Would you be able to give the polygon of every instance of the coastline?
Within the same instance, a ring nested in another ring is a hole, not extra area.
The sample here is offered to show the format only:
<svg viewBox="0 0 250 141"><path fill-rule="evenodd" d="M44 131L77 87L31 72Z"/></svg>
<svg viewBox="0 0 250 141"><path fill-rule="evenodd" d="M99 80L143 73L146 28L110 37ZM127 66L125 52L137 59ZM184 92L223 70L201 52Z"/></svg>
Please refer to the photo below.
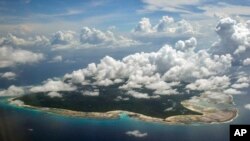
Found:
<svg viewBox="0 0 250 141"><path fill-rule="evenodd" d="M119 119L121 114L125 114L129 116L131 118L147 122L154 122L166 124L198 124L196 123L203 124L212 124L227 123L232 121L236 118L238 114L238 110L235 108L221 109L217 108L205 107L207 108L202 107L201 109L201 104L193 103L193 101L191 100L186 100L181 102L181 103L184 107L193 111L195 111L202 114L203 115L177 115L168 117L164 119L162 118L157 118L133 112L121 110L116 110L100 113L102 112L88 112L76 111L65 109L56 108L40 107L33 106L24 104L25 103L16 103L14 99L16 98L9 98L8 101L11 104L13 104L20 107L38 110L41 111L48 113L66 116L71 117L85 118L98 119ZM229 96L228 99L227 103L233 103L233 98ZM201 95L199 98L203 98L204 96L205 95Z"/></svg>

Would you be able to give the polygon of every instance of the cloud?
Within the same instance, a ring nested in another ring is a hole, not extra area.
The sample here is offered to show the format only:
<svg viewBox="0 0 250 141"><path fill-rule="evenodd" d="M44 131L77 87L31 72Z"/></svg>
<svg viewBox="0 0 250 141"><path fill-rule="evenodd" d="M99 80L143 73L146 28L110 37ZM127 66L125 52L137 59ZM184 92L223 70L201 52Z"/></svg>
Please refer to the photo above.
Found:
<svg viewBox="0 0 250 141"><path fill-rule="evenodd" d="M245 5L234 5L223 2L220 2L216 4L208 4L200 6L197 7L200 9L205 11L201 14L204 16L207 16L214 17L215 15L221 17L235 16L242 15L249 15L249 6Z"/></svg>
<svg viewBox="0 0 250 141"><path fill-rule="evenodd" d="M150 96L146 93L143 93L132 90L129 90L127 93L127 95L129 95L135 98L142 99L158 98L160 98L160 96L154 95L155 96Z"/></svg>
<svg viewBox="0 0 250 141"><path fill-rule="evenodd" d="M83 27L80 34L80 41L83 45L92 47L96 46L103 47L126 47L139 44L138 43L138 42L123 36L114 34L114 33L110 31L106 31L106 32L93 28L85 27Z"/></svg>
<svg viewBox="0 0 250 141"><path fill-rule="evenodd" d="M83 90L82 95L87 96L99 96L99 89L96 89L92 91L84 91Z"/></svg>
<svg viewBox="0 0 250 141"><path fill-rule="evenodd" d="M199 4L200 0L181 0L175 1L157 0L141 0L145 5L142 10L141 8L138 12L143 13L159 11L175 12L180 13L191 13L190 10L184 5L195 5Z"/></svg>
<svg viewBox="0 0 250 141"><path fill-rule="evenodd" d="M172 88L174 86L180 85L179 84L179 82L166 83L165 81L157 81L159 82L154 82L145 86L145 87L149 89L154 90L154 92L153 93L157 95L169 95L178 94L177 90Z"/></svg>
<svg viewBox="0 0 250 141"><path fill-rule="evenodd" d="M149 18L142 18L137 25L133 30L134 33L144 33L142 34L149 33L158 33L173 34L177 34L175 35L182 34L193 34L196 32L193 27L190 23L183 19L179 21L175 22L174 18L172 17L167 16L163 16L155 26L152 26Z"/></svg>
<svg viewBox="0 0 250 141"><path fill-rule="evenodd" d="M198 31L195 31L192 25L187 21L183 19L180 21L176 22L175 33L184 34L193 34Z"/></svg>
<svg viewBox="0 0 250 141"><path fill-rule="evenodd" d="M250 104L246 104L244 107L249 110L250 110Z"/></svg>
<svg viewBox="0 0 250 141"><path fill-rule="evenodd" d="M235 83L237 84L233 84L232 87L232 88L239 89L245 88L249 87L249 83Z"/></svg>
<svg viewBox="0 0 250 141"><path fill-rule="evenodd" d="M243 60L243 65L246 66L250 65L250 58L245 58L247 59Z"/></svg>
<svg viewBox="0 0 250 141"><path fill-rule="evenodd" d="M79 33L70 30L66 31L60 31L60 30L54 33L50 38L50 39L44 36L40 36L30 37L26 39L10 34L9 33L7 37L1 37L0 40L0 46L10 46L14 48L24 48L45 47L49 47L53 50L64 49L68 49L77 48L75 49L84 48L101 48L99 47L105 48L128 47L138 45L142 43L127 37L120 35L108 30L106 31L102 31L95 28L85 27L83 27Z"/></svg>
<svg viewBox="0 0 250 141"><path fill-rule="evenodd" d="M226 105L231 101L231 97L224 93L216 91L206 91L200 94L202 95L199 96L194 96L190 99L187 100L188 102L194 104L192 105L196 105L196 103L201 106L203 107L205 107L203 106L208 107L208 104L210 109L215 109L213 108L217 109L218 107L218 105ZM202 105L199 104L203 103L202 104Z"/></svg>
<svg viewBox="0 0 250 141"><path fill-rule="evenodd" d="M99 63L90 63L87 67L65 74L62 80L48 80L39 86L34 86L30 89L30 93L41 92L76 91L78 85L89 85L106 87L117 84L117 88L124 91L125 96L130 96L136 98L142 98L146 99L155 98L159 98L163 95L183 94L175 88L185 82L189 83L186 87L187 90L216 91L226 94L237 94L241 93L240 89L248 87L248 81L243 80L243 76L234 83L232 83L229 75L225 75L230 72L233 58L231 52L227 52L222 54L217 54L217 52L211 52L207 50L198 50L197 47L198 44L196 38L192 37L185 40L180 40L175 44L175 48L169 45L165 45L160 49L158 51L147 53L142 52L129 55L119 60L113 58L109 56L102 58ZM109 32L105 32L92 28L84 27L82 35L82 44L91 44L95 45L115 42L116 38L114 35ZM234 21L228 18L225 22L219 23L216 30L219 35L221 35L220 38L231 34L224 34L228 32L228 25L223 25L223 23L229 23L229 28ZM158 29L165 30L165 25L160 25L163 21L167 23L172 23L175 21L169 17L164 17L162 21L152 29ZM82 91L83 95L95 96L99 95L99 90L94 90L90 91ZM146 93L141 89L146 89L144 88L151 90L151 94Z"/></svg>
<svg viewBox="0 0 250 141"><path fill-rule="evenodd" d="M167 16L163 16L162 19L160 19L159 23L155 26L155 30L159 32L164 32L162 31L168 32L172 32L171 29L170 27L169 29L170 24L174 23L174 18L172 17Z"/></svg>
<svg viewBox="0 0 250 141"><path fill-rule="evenodd" d="M69 8L65 9L65 10L61 12L51 13L33 13L31 16L41 19L45 19L49 20L47 19L52 19L57 17L61 17L68 16L77 15L83 13L84 11L81 7L81 9L74 8L72 9Z"/></svg>
<svg viewBox="0 0 250 141"><path fill-rule="evenodd" d="M63 96L59 93L54 91L50 92L48 94L49 97L54 98L56 97L61 98Z"/></svg>
<svg viewBox="0 0 250 141"><path fill-rule="evenodd" d="M242 94L242 92L238 90L231 88L227 89L223 91L226 95L227 94L233 95Z"/></svg>
<svg viewBox="0 0 250 141"><path fill-rule="evenodd" d="M136 32L148 33L153 32L151 22L150 24L150 19L149 18L145 18L145 17L140 20L142 21L139 21L138 25L135 27L133 31Z"/></svg>
<svg viewBox="0 0 250 141"><path fill-rule="evenodd" d="M0 90L0 96L19 96L25 94L25 92L24 88L15 86L16 85L11 85L8 89L4 90Z"/></svg>
<svg viewBox="0 0 250 141"><path fill-rule="evenodd" d="M179 82L193 82L196 80L198 81L188 86L191 89L200 89L205 90L226 88L230 83L230 78L221 74L227 73L231 66L232 57L229 54L225 55L213 55L204 50L202 50L195 52L196 42L197 42L195 38L191 38L184 41L179 41L176 46L176 49L168 45L166 45L156 52L146 53L138 53L126 56L121 60L117 60L111 57L107 56L102 59L99 64L91 63L85 68L74 71L64 76L64 80L70 83L83 85L88 84L103 86L109 86L120 83L119 88L128 92L125 93L136 98L156 98L162 95L167 95L178 94L178 91L173 87L179 85ZM146 94L135 89L145 88L153 90L153 96ZM205 84L198 84L203 82ZM182 44L182 46L178 45L178 44ZM166 83L168 82L174 82L172 83Z"/></svg>
<svg viewBox="0 0 250 141"><path fill-rule="evenodd" d="M161 11L168 12L173 12L178 14L182 17L199 15L199 18L203 18L204 19L209 17L210 18L216 16L222 17L244 15L242 16L249 15L249 7L248 5L236 4L229 4L232 2L228 1L223 1L225 2L217 1L213 1L209 2L201 0L179 0L174 2L170 1L158 0L141 0L144 4L143 8L138 10L137 12L141 13L158 12L163 12ZM189 7L196 7L195 9Z"/></svg>
<svg viewBox="0 0 250 141"><path fill-rule="evenodd" d="M95 28L85 27L83 27L80 32L78 37L77 33L73 31L59 31L53 34L52 38L51 38L50 42L52 49L52 50L65 49L69 49L76 48L74 49L85 48L111 48L124 47L128 47L137 45L141 44L139 42L124 36L116 34L111 31L102 31Z"/></svg>
<svg viewBox="0 0 250 141"><path fill-rule="evenodd" d="M245 72L242 72L238 73L236 84L237 83L250 83L250 78Z"/></svg>
<svg viewBox="0 0 250 141"><path fill-rule="evenodd" d="M48 46L49 42L50 42L48 38L44 36L39 36L31 37L27 39L24 39L16 36L12 34L8 34L8 35L9 36L0 38L0 46L10 46L18 48L29 47L44 47Z"/></svg>
<svg viewBox="0 0 250 141"><path fill-rule="evenodd" d="M54 63L55 62L62 62L63 61L63 57L59 55L54 57L53 57L50 62Z"/></svg>
<svg viewBox="0 0 250 141"><path fill-rule="evenodd" d="M233 82L235 83L230 86L234 89L239 89L248 88L250 85L250 77L246 74L242 73L244 74L239 73L237 77L236 75L236 82Z"/></svg>
<svg viewBox="0 0 250 141"><path fill-rule="evenodd" d="M73 44L75 41L75 35L76 33L72 31L59 31L55 33L54 33L51 39L51 44L54 45L64 45Z"/></svg>
<svg viewBox="0 0 250 141"><path fill-rule="evenodd" d="M132 131L128 131L125 133L129 136L137 137L140 138L148 136L148 133L142 133L142 132L138 130L134 130Z"/></svg>
<svg viewBox="0 0 250 141"><path fill-rule="evenodd" d="M249 53L250 43L249 37L250 35L250 29L248 28L246 23L240 23L235 20L234 20L229 17L225 18L224 18L219 21L216 27L216 33L219 35L220 39L220 40L214 44L214 47L217 52L225 54L225 53L229 53L235 56L244 53Z"/></svg>
<svg viewBox="0 0 250 141"><path fill-rule="evenodd" d="M238 94L242 94L243 92L237 89L240 89L249 87L249 84L245 82L241 82L241 83L236 81L235 83L231 85L231 81L229 77L224 75L225 76L213 76L207 79L199 79L194 82L187 85L186 88L192 90L198 90L208 92L208 91L213 92L219 92L225 94L234 95Z"/></svg>
<svg viewBox="0 0 250 141"><path fill-rule="evenodd" d="M197 44L197 42L196 38L193 37L189 39L184 41L180 40L175 44L175 48L179 50L185 51L186 50L191 50L189 49L194 50Z"/></svg>
<svg viewBox="0 0 250 141"><path fill-rule="evenodd" d="M69 30L67 31L58 31L53 34L50 40L50 46L52 50L71 49L78 48L80 47L79 37L77 36L78 34L76 32Z"/></svg>
<svg viewBox="0 0 250 141"><path fill-rule="evenodd" d="M114 100L117 101L127 101L131 99L128 97L117 96Z"/></svg>
<svg viewBox="0 0 250 141"><path fill-rule="evenodd" d="M213 90L214 91L223 90L229 87L230 83L230 78L224 75L225 76L213 76L208 79L199 79L197 80L193 83L188 84L186 87L187 88L193 90L203 90L208 91L209 89L209 91Z"/></svg>
<svg viewBox="0 0 250 141"><path fill-rule="evenodd" d="M17 75L15 73L11 72L7 72L3 73L0 73L0 78L6 79L9 80L14 80L15 79Z"/></svg>
<svg viewBox="0 0 250 141"><path fill-rule="evenodd" d="M0 47L0 68L11 67L20 64L29 64L36 63L44 59L44 58L43 54L39 53L35 53L30 51L19 49L15 49L11 47L3 46L4 47Z"/></svg>
<svg viewBox="0 0 250 141"><path fill-rule="evenodd" d="M43 82L43 85L39 86L33 86L32 89L31 87L29 91L32 93L43 92L51 92L66 91L72 91L76 90L76 87L69 84L63 82L59 80L55 80L49 79L47 81Z"/></svg>
<svg viewBox="0 0 250 141"><path fill-rule="evenodd" d="M65 80L70 79L71 82L75 84L81 83L84 82L85 78L84 73L83 75L82 70L77 70L75 71L74 71L70 74L65 74L64 77ZM91 64L89 66L91 71Z"/></svg>

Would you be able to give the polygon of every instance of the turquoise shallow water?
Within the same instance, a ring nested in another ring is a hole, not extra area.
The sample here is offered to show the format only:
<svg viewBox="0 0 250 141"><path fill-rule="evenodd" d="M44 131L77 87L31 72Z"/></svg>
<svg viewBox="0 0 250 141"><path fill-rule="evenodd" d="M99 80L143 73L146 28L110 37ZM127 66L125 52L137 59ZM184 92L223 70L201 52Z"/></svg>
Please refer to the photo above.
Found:
<svg viewBox="0 0 250 141"><path fill-rule="evenodd" d="M135 141L139 140L152 141L200 141L198 140L207 141L229 141L229 124L249 124L250 111L243 108L244 103L249 102L249 94L235 97L235 101L239 110L239 117L231 123L204 125L169 125L145 122L130 118L124 114L120 119L110 120L102 120L68 117L52 114L44 113L44 112L21 108L10 105L2 100L0 102L0 140L3 141L71 141ZM145 137L140 138L126 135L126 131L138 130L145 133L149 134Z"/></svg>

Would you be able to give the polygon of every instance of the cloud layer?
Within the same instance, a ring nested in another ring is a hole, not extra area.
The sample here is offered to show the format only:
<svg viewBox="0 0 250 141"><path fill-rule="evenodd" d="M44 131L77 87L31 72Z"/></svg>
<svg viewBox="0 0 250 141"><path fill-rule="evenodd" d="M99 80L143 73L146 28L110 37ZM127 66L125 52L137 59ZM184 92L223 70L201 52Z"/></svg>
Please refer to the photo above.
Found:
<svg viewBox="0 0 250 141"><path fill-rule="evenodd" d="M247 52L248 38L248 32L246 24L238 23L230 18L224 18L219 21L215 31L219 35L220 39L212 49L217 48L221 51L217 50L197 49L198 42L195 37L177 41L174 46L165 45L157 51L148 53L141 52L129 55L119 60L113 58L109 56L102 58L99 63L91 63L86 67L66 74L60 79L49 79L41 85L33 86L27 90L29 93L46 92L51 97L59 97L63 96L58 92L67 91L76 91L79 85L91 85L96 88L93 90L85 90L79 91L85 96L100 96L100 87L106 87L114 85L119 89L124 92L124 96L119 97L115 100L129 100L129 97L144 99L148 99L159 98L165 95L173 95L187 93L191 91L201 91L207 95L212 93L221 94L217 96L211 95L217 99L221 100L225 95L242 94L242 90L249 87L250 80L247 75L239 75L232 81L231 69L233 61L237 60L236 52L243 44L247 49L238 53L243 53ZM81 45L100 45L109 44L113 45L118 44L126 44L125 38L118 37L109 31L105 32L93 28L83 27L80 37ZM161 32L169 32L173 30L167 26L175 23L173 18L169 17L163 17L153 28L148 19L144 18L135 29L138 32L156 33ZM55 36L57 44L70 44L74 33L70 32L57 32ZM13 86L8 89L2 91L2 96L12 92ZM57 56L51 60L58 61L62 60L61 56ZM247 58L241 62L244 66L248 64ZM176 88L184 85L182 93ZM149 90L150 93L143 91L143 89ZM13 49L12 53L17 51ZM226 45L231 42L230 46ZM10 48L4 48L7 50Z"/></svg>
<svg viewBox="0 0 250 141"><path fill-rule="evenodd" d="M204 50L194 51L198 42L193 37L184 41L178 41L175 48L168 45L166 45L156 52L146 53L136 53L123 58L122 60L116 60L109 56L104 57L99 64L92 63L86 68L75 71L64 76L64 81L74 84L83 84L81 85L89 84L101 86L108 86L116 84L123 84L118 88L127 91L126 94L136 98L142 98L146 99L153 98L158 98L162 95L166 95L179 94L177 90L173 87L180 85L180 82L190 82L185 89L207 91L216 90L225 91L225 93L234 93L239 92L235 89L231 88L231 82L228 76L222 75L229 71L231 67L232 57L230 54L222 55L213 55ZM144 88L152 90L154 95L150 95L136 90Z"/></svg>
<svg viewBox="0 0 250 141"><path fill-rule="evenodd" d="M174 47L167 45L164 46L156 52L146 53L138 53L127 56L120 60L117 60L109 56L107 56L100 60L100 63L91 63L86 68L80 69L64 75L63 81L68 83L73 86L79 84L84 85L88 84L100 86L110 86L115 84L119 84L119 89L124 90L126 95L136 98L141 98L145 99L154 98L159 98L163 95L167 95L180 94L175 87L180 86L182 82L186 82L190 83L185 88L187 93L190 90L196 90L208 92L219 92L223 94L241 94L243 88L249 87L249 81L243 79L243 76L239 78L236 82L232 83L230 76L227 75L230 71L232 65L232 61L235 59L234 52L227 50L226 45L221 48L228 51L224 53L220 53L203 50L197 50L197 39L193 37L186 40L179 40ZM219 21L216 31L221 38L225 39L229 34L223 34L229 32L232 28L224 28L220 23L224 24L224 21L231 21L231 19L227 18ZM85 91L82 95L99 95L99 92L93 92ZM151 90L153 95L139 91L145 88ZM173 19L165 17L165 20L170 23L173 22ZM107 40L104 33L102 38L98 37L102 41ZM147 22L149 21L143 19Z"/></svg>
<svg viewBox="0 0 250 141"><path fill-rule="evenodd" d="M80 34L80 42L84 45L91 45L98 46L100 45L112 47L124 47L133 45L138 44L138 42L120 35L117 35L115 34L111 31L107 31L105 32L94 28L84 27L83 27Z"/></svg>
<svg viewBox="0 0 250 141"><path fill-rule="evenodd" d="M44 59L44 55L40 53L36 53L29 51L21 49L15 49L11 47L7 46L2 46L4 47L0 47L0 68L11 67L20 64L29 64L36 63Z"/></svg>
<svg viewBox="0 0 250 141"><path fill-rule="evenodd" d="M176 22L173 17L165 16L163 16L158 22L155 26L152 26L152 25L149 18L145 18L145 17L141 19L137 25L133 30L136 33L157 33L174 34L193 34L196 32L193 27L190 23L183 19L179 21Z"/></svg>
<svg viewBox="0 0 250 141"><path fill-rule="evenodd" d="M26 48L33 47L43 47L48 46L49 42L50 42L48 38L44 36L39 36L31 37L28 39L24 39L16 36L12 34L8 34L7 37L4 37L0 38L0 46L10 46L18 48L22 47Z"/></svg>
<svg viewBox="0 0 250 141"><path fill-rule="evenodd" d="M172 46L166 45L156 52L146 53L138 53L125 57L121 60L116 60L111 57L107 56L102 59L99 64L94 64L96 63L89 64L87 68L75 71L71 74L66 74L64 79L71 79L72 83L77 83L86 81L88 80L84 78L91 77L96 80L96 84L101 84L103 80L107 83L104 84L113 84L120 80L124 82L127 78L126 86L131 87L139 87L146 84L151 84L155 82L164 81L187 81L195 79L207 77L224 73L227 69L231 67L231 62L232 58L229 54L223 55L211 55L203 50L195 52L191 48L195 48L196 42L195 38L190 39L185 41L179 41L178 43L183 42L181 50L174 49Z"/></svg>

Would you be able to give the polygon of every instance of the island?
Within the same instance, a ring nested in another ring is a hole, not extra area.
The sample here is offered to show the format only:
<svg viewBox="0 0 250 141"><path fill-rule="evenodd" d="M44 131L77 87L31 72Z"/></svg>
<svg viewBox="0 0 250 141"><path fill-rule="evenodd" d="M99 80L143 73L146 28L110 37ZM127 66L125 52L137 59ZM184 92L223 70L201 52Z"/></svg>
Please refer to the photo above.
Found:
<svg viewBox="0 0 250 141"><path fill-rule="evenodd" d="M77 91L71 92L61 92L61 97L51 97L45 92L41 92L33 94L29 94L14 98L9 99L10 103L22 107L40 110L49 113L57 114L74 117L100 119L119 119L121 114L125 114L132 118L149 122L156 122L168 124L192 124L203 123L207 124L212 123L220 123L232 121L237 115L237 110L234 105L232 96L216 92L206 93L199 91L192 91L187 94L187 93L172 95L163 95L159 98L150 98L146 99L140 98L135 98L129 95L124 95L124 91L113 86L109 87L98 87L100 95L84 95L82 89L86 90L91 90L93 86L89 85L83 87ZM141 92L152 94L152 92L145 88ZM185 87L181 86L177 88L181 92Z"/></svg>

